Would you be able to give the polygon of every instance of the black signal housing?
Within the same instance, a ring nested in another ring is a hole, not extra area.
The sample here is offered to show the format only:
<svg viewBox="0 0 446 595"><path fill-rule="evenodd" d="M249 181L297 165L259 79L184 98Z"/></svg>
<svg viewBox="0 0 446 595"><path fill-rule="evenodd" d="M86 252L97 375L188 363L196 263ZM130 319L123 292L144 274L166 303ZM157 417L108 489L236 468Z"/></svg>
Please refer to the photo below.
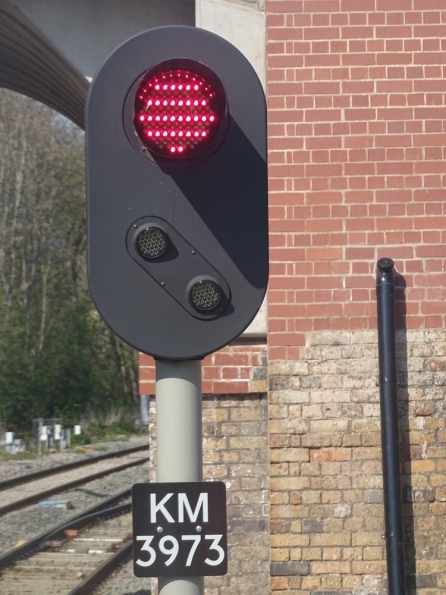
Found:
<svg viewBox="0 0 446 595"><path fill-rule="evenodd" d="M125 42L105 61L92 82L86 108L87 162L88 267L90 288L95 304L106 322L125 341L137 349L161 359L198 359L228 344L248 326L261 306L266 291L268 276L268 226L266 148L266 105L261 83L248 61L233 45L211 33L194 27L172 26L146 31ZM193 85L187 90L188 79Z"/></svg>

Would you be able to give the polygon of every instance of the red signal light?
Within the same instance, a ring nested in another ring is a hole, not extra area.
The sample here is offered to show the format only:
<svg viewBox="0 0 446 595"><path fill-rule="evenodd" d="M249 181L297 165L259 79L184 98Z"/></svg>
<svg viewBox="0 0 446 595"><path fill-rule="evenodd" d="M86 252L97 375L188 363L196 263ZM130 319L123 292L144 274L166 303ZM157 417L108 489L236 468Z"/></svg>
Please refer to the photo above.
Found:
<svg viewBox="0 0 446 595"><path fill-rule="evenodd" d="M189 63L180 67L172 67L172 61L166 63L164 69L162 64L147 72L141 80L136 92L134 111L134 123L137 134L146 147L152 152L163 157L176 158L190 157L200 152L211 143L223 123L226 113L226 102L223 87L215 75L200 64Z"/></svg>

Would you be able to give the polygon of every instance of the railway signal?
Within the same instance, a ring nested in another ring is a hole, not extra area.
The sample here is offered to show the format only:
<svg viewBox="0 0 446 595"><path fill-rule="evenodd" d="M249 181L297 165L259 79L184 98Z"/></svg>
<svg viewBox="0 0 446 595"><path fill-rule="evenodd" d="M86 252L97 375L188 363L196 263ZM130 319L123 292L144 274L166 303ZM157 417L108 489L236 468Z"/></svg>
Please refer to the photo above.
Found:
<svg viewBox="0 0 446 595"><path fill-rule="evenodd" d="M150 30L127 41L108 58L93 80L86 108L88 229L88 266L90 289L98 310L112 329L128 344L156 358L157 485L134 486L135 572L138 576L158 576L160 595L204 595L203 576L226 573L227 565L224 485L202 483L201 358L233 341L248 326L261 306L266 290L268 275L268 227L266 149L266 104L261 84L251 65L235 47L219 37L201 29L174 26ZM202 518L196 523L202 506ZM186 523L184 510L189 511Z"/></svg>
<svg viewBox="0 0 446 595"><path fill-rule="evenodd" d="M268 275L268 235L266 145L266 110L264 94L258 78L250 64L235 47L212 33L192 27L172 26L147 31L125 42L103 64L92 82L86 109L88 204L88 261L90 289L97 308L110 327L125 341L139 350L160 359L179 360L200 358L232 341L249 325L260 307L266 290Z"/></svg>

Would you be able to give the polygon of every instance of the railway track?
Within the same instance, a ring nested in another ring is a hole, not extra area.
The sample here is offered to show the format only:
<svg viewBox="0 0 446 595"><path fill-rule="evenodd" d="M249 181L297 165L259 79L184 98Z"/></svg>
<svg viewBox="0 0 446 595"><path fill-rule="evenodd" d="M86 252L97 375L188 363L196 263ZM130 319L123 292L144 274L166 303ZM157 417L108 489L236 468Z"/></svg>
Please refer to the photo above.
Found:
<svg viewBox="0 0 446 595"><path fill-rule="evenodd" d="M19 475L0 481L0 491L39 479L45 478L55 474L90 465L104 460L116 458L129 455L143 450L147 450L148 446L146 445L140 445L129 448L113 451L72 462L33 472Z"/></svg>
<svg viewBox="0 0 446 595"><path fill-rule="evenodd" d="M74 518L47 531L26 543L0 556L0 594L5 595L41 595L85 595L92 592L95 587L132 554L130 490L125 490L97 506ZM111 506L124 498L125 502L116 506Z"/></svg>
<svg viewBox="0 0 446 595"><path fill-rule="evenodd" d="M148 456L139 456L138 451L147 450L147 446L138 446L133 448L115 452L81 461L11 478L0 483L0 516L1 516L47 498L63 491L68 490L112 473L117 472L148 461Z"/></svg>

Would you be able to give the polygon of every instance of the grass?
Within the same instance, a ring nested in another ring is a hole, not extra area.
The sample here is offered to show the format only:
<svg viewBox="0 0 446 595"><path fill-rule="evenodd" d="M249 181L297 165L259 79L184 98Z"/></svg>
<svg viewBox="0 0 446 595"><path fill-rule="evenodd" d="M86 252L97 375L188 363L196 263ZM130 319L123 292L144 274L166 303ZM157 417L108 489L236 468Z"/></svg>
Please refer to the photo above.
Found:
<svg viewBox="0 0 446 595"><path fill-rule="evenodd" d="M71 448L78 446L94 445L95 451L103 451L108 450L99 443L120 441L121 442L127 442L131 437L140 434L135 427L135 421L139 416L139 406L135 405L131 408L114 409L101 413L97 413L89 412L76 422L82 426L82 435L74 435L73 429L71 436ZM0 461L7 461L30 460L35 459L37 455L35 451L36 438L30 434L21 436L28 444L29 451L21 453L13 454L7 453L5 449L0 448ZM59 450L57 442L53 450Z"/></svg>
<svg viewBox="0 0 446 595"><path fill-rule="evenodd" d="M72 435L71 442L73 446L83 446L87 444L95 444L103 442L122 441L128 441L130 437L137 434L135 427L135 421L138 417L139 411L135 406L135 409L113 410L107 412L103 414L89 413L79 422L82 428L82 434L77 436ZM96 450L100 449L96 446Z"/></svg>
<svg viewBox="0 0 446 595"><path fill-rule="evenodd" d="M11 461L30 460L34 460L36 457L36 453L31 451L26 452L22 452L15 454L11 454L0 448L0 461Z"/></svg>

